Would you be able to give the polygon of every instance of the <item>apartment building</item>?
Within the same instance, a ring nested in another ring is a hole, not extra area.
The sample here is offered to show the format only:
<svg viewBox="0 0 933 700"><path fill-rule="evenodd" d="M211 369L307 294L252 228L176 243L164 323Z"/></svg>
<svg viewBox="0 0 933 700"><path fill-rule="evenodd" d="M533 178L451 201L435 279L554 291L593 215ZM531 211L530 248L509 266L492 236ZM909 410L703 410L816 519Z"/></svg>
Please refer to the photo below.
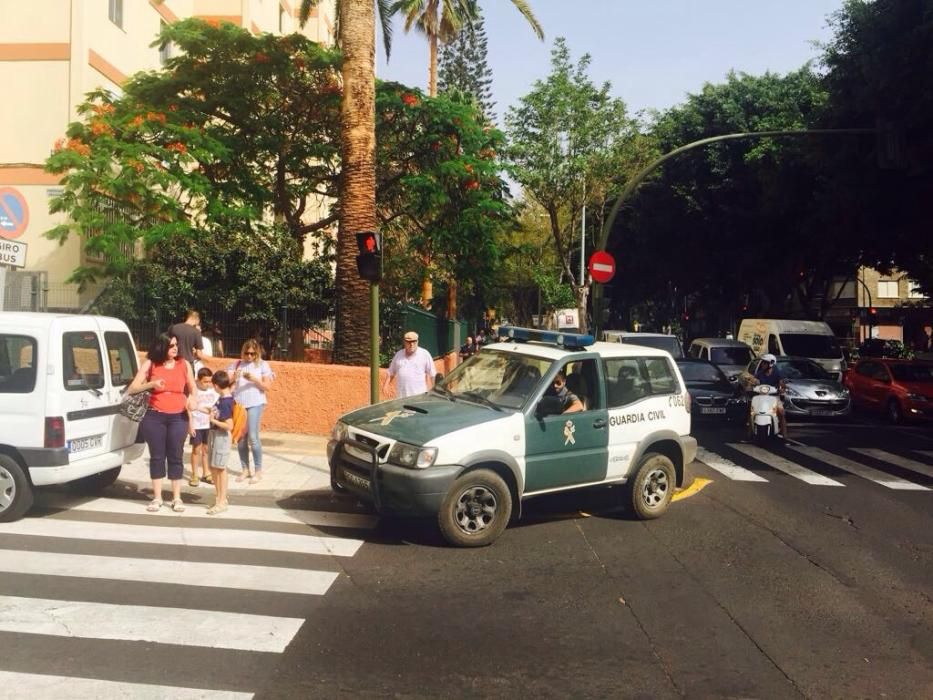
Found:
<svg viewBox="0 0 933 700"><path fill-rule="evenodd" d="M297 23L299 0L0 0L0 83L6 87L6 108L0 111L0 308L19 308L80 309L95 297L96 289L81 291L65 282L77 265L90 262L79 239L72 236L63 246L47 239L42 234L61 222L59 215L49 215L48 204L59 185L58 178L43 171L43 164L57 139L63 136L68 123L77 119L76 109L88 91L102 87L118 93L125 80L136 71L157 69L170 57L171 46L162 50L151 46L162 25L190 17L231 22L254 33L287 34L298 31L319 43L333 44L335 19L335 0L323 0L302 30Z"/></svg>

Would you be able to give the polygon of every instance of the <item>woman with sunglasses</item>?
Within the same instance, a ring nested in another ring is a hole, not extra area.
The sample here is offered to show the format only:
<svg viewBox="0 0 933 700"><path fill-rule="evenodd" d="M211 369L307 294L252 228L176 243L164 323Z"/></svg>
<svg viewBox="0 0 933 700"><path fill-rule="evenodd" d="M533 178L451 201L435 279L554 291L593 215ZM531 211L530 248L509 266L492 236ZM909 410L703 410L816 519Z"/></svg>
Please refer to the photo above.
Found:
<svg viewBox="0 0 933 700"><path fill-rule="evenodd" d="M241 472L236 481L248 479L250 484L259 482L262 477L262 449L259 432L261 417L267 402L267 393L275 376L270 367L262 358L260 345L255 339L245 341L241 349L241 359L227 367L228 374L233 378L233 395L236 402L244 407L247 414L247 431L237 444L241 468ZM250 452L252 452L253 469L250 468Z"/></svg>
<svg viewBox="0 0 933 700"><path fill-rule="evenodd" d="M185 510L180 496L183 473L184 441L192 430L190 397L195 396L196 386L191 364L179 357L178 339L173 335L163 333L153 340L149 348L148 355L128 388L129 395L150 390L149 406L139 428L147 444L150 458L150 477L152 481L153 499L146 508L150 512L158 512L162 506L162 479L166 477L171 481L172 493L171 509L177 513Z"/></svg>

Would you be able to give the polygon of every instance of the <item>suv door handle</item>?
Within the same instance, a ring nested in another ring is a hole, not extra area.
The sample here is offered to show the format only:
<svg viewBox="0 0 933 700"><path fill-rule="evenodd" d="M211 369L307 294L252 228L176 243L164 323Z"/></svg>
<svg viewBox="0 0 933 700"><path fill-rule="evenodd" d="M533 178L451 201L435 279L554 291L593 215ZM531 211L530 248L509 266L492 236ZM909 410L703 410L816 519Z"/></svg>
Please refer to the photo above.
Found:
<svg viewBox="0 0 933 700"><path fill-rule="evenodd" d="M596 429L601 429L606 427L607 423L605 419L596 419L593 424L593 428Z"/></svg>

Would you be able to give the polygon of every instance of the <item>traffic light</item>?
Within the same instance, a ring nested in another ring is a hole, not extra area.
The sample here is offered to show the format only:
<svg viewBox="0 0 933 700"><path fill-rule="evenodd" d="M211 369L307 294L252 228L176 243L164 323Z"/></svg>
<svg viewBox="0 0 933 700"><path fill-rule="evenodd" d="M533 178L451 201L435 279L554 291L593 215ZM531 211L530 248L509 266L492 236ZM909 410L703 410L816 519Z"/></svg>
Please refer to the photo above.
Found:
<svg viewBox="0 0 933 700"><path fill-rule="evenodd" d="M360 277L374 283L379 282L382 275L380 236L375 232L368 231L355 234L359 251L356 260Z"/></svg>
<svg viewBox="0 0 933 700"><path fill-rule="evenodd" d="M869 314L872 316L876 316L877 314L877 308L873 307L870 307L869 310Z"/></svg>

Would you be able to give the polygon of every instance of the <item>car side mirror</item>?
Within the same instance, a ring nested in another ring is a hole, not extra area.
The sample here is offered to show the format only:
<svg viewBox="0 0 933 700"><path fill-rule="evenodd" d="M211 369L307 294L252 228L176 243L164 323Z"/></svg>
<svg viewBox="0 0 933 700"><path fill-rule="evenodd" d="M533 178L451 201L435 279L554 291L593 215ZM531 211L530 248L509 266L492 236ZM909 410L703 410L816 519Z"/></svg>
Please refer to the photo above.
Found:
<svg viewBox="0 0 933 700"><path fill-rule="evenodd" d="M536 407L535 414L538 419L551 415L558 415L562 413L562 401L558 396L546 395L541 398Z"/></svg>

